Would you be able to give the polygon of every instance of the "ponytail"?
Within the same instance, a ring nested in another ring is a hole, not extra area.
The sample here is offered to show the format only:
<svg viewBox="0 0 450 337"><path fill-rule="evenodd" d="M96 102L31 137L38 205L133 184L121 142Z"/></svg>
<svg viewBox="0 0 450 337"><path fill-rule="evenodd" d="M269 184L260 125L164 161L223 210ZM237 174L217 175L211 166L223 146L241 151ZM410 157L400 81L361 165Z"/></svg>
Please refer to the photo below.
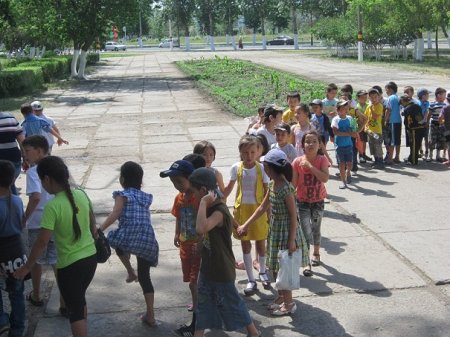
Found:
<svg viewBox="0 0 450 337"><path fill-rule="evenodd" d="M67 183L64 187L65 192L68 199L71 205L73 214L72 217L72 225L74 233L74 241L78 241L80 239L81 235L81 231L80 226L78 222L77 215L79 210L77 206L76 205L72 191L68 182Z"/></svg>

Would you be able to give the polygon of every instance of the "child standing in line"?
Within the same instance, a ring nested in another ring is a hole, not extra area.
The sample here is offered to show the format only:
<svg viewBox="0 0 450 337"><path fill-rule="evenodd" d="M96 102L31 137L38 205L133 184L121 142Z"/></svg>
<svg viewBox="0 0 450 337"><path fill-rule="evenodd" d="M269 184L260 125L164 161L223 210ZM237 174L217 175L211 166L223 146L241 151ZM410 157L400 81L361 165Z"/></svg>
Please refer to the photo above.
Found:
<svg viewBox="0 0 450 337"><path fill-rule="evenodd" d="M429 127L428 125L430 116L429 115L430 102L429 101L429 92L428 90L424 88L420 88L417 92L417 96L419 100L420 106L422 110L423 119L423 123L425 126L425 151L424 160L427 162L431 162L432 159L429 155L429 144L428 140L429 134Z"/></svg>
<svg viewBox="0 0 450 337"><path fill-rule="evenodd" d="M55 122L52 118L48 116L43 113L43 108L44 110L42 103L39 101L33 101L31 104L32 109L34 114L38 117L43 119L44 120L49 123L50 127L59 134L61 134L61 133L57 126ZM53 145L55 144L54 138L52 134L47 132L44 135L47 140L49 145L49 149L48 154L51 155ZM58 143L59 146L62 143Z"/></svg>
<svg viewBox="0 0 450 337"><path fill-rule="evenodd" d="M200 200L196 223L196 230L198 234L204 237L202 244L201 258L202 258L198 284L199 301L196 312L197 318L194 337L204 337L204 329L216 329L230 331L246 328L248 337L260 337L260 333L256 328L242 299L239 295L235 286L236 275L234 254L232 248L231 236L233 225L233 220L226 204L218 197L217 182L212 171L206 168L198 168L189 177L191 188L196 198Z"/></svg>
<svg viewBox="0 0 450 337"><path fill-rule="evenodd" d="M25 329L25 322L26 318L24 294L24 281L13 278L13 272L26 261L25 250L23 246L21 236L23 225L23 205L20 197L12 194L11 189L15 179L15 169L11 161L4 160L0 160L0 278L4 278L5 289L0 289L7 292L10 300L11 312L9 314L4 311L3 300L3 296L0 291L0 336L8 331L8 336L13 337L22 337Z"/></svg>
<svg viewBox="0 0 450 337"><path fill-rule="evenodd" d="M429 126L430 130L429 142L430 158L433 159L433 152L436 148L436 161L441 163L447 161L445 154L445 150L446 144L443 128L439 125L439 116L442 110L446 105L445 101L446 93L446 89L439 87L435 91L435 101L430 104L430 119L429 117L430 122ZM443 152L442 156L440 155L441 151Z"/></svg>
<svg viewBox="0 0 450 337"><path fill-rule="evenodd" d="M262 164L258 162L259 146L260 144L256 137L250 136L243 136L239 143L239 149L241 161L234 164L231 169L230 180L225 189L225 198L230 194L237 181L236 197L234 207L234 219L237 224L241 224L245 222L261 204L263 200L269 179L264 170ZM241 236L235 234L235 238L240 240L243 253L243 260L248 279L248 283L244 291L245 295L249 296L254 294L257 290L257 286L253 271L251 252L252 245L251 240L255 241L256 249L258 254L259 266L259 276L264 288L270 289L270 282L266 272L266 241L268 233L268 225L267 214L262 214L248 230L246 234Z"/></svg>
<svg viewBox="0 0 450 337"><path fill-rule="evenodd" d="M46 137L39 135L33 135L25 139L22 143L26 160L31 166L26 172L26 193L29 199L25 212L25 221L28 232L28 238L29 250L31 250L38 236L44 207L54 197L43 188L37 172L37 165L40 160L48 155L49 146ZM44 302L40 297L40 292L42 269L42 265L51 265L56 275L56 269L55 267L57 259L55 243L53 236L49 241L43 253L37 260L31 271L32 282L33 290L27 295L27 299L33 306L43 306ZM60 306L59 311L61 315L65 316L69 315L61 296L60 299Z"/></svg>
<svg viewBox="0 0 450 337"><path fill-rule="evenodd" d="M418 165L418 156L420 147L425 134L425 126L423 122L423 118L421 108L416 104L412 100L408 95L404 95L400 97L400 104L402 105L404 118L405 130L408 130L407 134L410 138L408 142L410 148L410 152L409 156L406 160L406 163L414 165Z"/></svg>
<svg viewBox="0 0 450 337"><path fill-rule="evenodd" d="M439 121L440 125L444 128L444 134L446 141L448 156L448 160L442 164L449 166L450 166L450 92L447 92L446 98L447 104L442 110L439 116Z"/></svg>
<svg viewBox="0 0 450 337"><path fill-rule="evenodd" d="M283 151L287 155L289 162L291 162L296 158L298 154L295 148L292 144L289 143L290 133L291 135L291 129L289 125L285 123L279 123L275 128L277 143L278 144L273 145L272 148L277 148Z"/></svg>
<svg viewBox="0 0 450 337"><path fill-rule="evenodd" d="M128 161L121 166L119 182L125 190L113 192L114 204L113 210L100 227L100 230L104 231L117 220L119 220L118 228L109 232L107 236L111 247L115 249L118 256L128 272L128 276L126 280L129 283L138 280L144 295L146 306L146 313L141 316L141 321L145 324L151 327L157 326L154 314L154 288L150 276L150 267L156 267L158 263L159 246L151 223L150 212L149 208L153 199L153 195L141 191L143 175L143 170L140 165L132 161ZM137 263L137 276L131 264L130 259L130 254L136 255Z"/></svg>
<svg viewBox="0 0 450 337"><path fill-rule="evenodd" d="M341 182L340 189L346 189L348 183L351 183L351 175L353 152L353 146L352 139L357 136L356 130L352 130L352 117L346 115L349 108L349 101L342 100L337 103L337 111L338 115L334 117L331 123L335 137L336 156L339 167Z"/></svg>
<svg viewBox="0 0 450 337"><path fill-rule="evenodd" d="M366 126L364 124L364 126L360 132L359 131L359 136L362 143L362 150L359 154L359 160L361 164L365 163L368 161L372 161L372 158L366 155L366 148L368 140L368 137L366 132L365 131ZM357 99L356 110L365 115L365 111L368 105L367 98L368 100L368 94L366 90L359 90L356 95L357 95ZM366 124L367 122L367 117L366 119Z"/></svg>
<svg viewBox="0 0 450 337"><path fill-rule="evenodd" d="M291 144L295 144L295 148L297 151L298 156L302 156L304 154L301 142L303 136L306 132L314 129L314 126L310 123L309 119L310 113L309 108L307 104L301 104L295 108L296 113L297 123L292 129Z"/></svg>
<svg viewBox="0 0 450 337"><path fill-rule="evenodd" d="M323 112L325 114L331 119L335 116L336 116L336 107L338 100L336 99L338 88L336 84L333 83L329 83L326 89L326 97L322 100Z"/></svg>
<svg viewBox="0 0 450 337"><path fill-rule="evenodd" d="M96 249L94 239L98 235L90 201L85 192L79 189L71 189L69 182L69 170L61 158L53 156L47 156L39 161L37 171L43 187L50 194L55 194L54 198L45 205L41 223L41 230L25 264L14 273L14 277L22 279L30 272L34 264L43 251L53 234L57 251L57 282L60 293L63 298L69 313L69 317L73 337L87 337L87 317L86 294L87 289L94 276L97 265Z"/></svg>
<svg viewBox="0 0 450 337"><path fill-rule="evenodd" d="M373 168L382 169L384 168L383 159L383 153L382 146L383 140L382 136L383 128L382 123L384 107L380 101L380 92L375 88L373 88L368 91L369 99L371 104L366 108L365 112L364 112L368 120L366 127L366 131L368 138L369 147L371 155L375 157L374 163L370 166Z"/></svg>
<svg viewBox="0 0 450 337"><path fill-rule="evenodd" d="M265 171L271 179L270 185L262 203L248 219L244 224L237 229L238 234L244 235L255 220L268 211L271 206L270 229L270 235L268 239L268 266L276 278L280 267L278 257L279 251L288 249L291 254L298 249L302 250L303 266L309 265L309 251L298 220L297 211L295 200L295 190L290 182L292 179L292 166L288 161L285 153L277 149L272 149L262 159ZM269 308L274 316L282 316L289 315L295 312L297 307L292 297L292 290L286 290L278 289L278 296Z"/></svg>
<svg viewBox="0 0 450 337"><path fill-rule="evenodd" d="M297 123L297 121L295 115L295 108L300 104L301 100L301 98L299 92L295 91L296 92L292 92L288 93L287 98L288 109L283 113L282 117L282 121L287 124L291 126Z"/></svg>
<svg viewBox="0 0 450 337"><path fill-rule="evenodd" d="M161 178L169 177L174 186L179 192L175 198L172 210L172 214L176 219L174 242L175 247L179 248L181 262L183 275L183 282L188 282L192 300L191 308L188 308L189 311L194 311L192 321L190 325L181 327L175 331L182 336L186 333L194 334L195 328L196 317L195 310L197 306L198 296L197 283L201 260L199 250L201 236L197 234L195 225L198 209L199 201L190 189L189 176L194 170L194 166L188 160L178 160L172 164L170 168L159 173Z"/></svg>
<svg viewBox="0 0 450 337"><path fill-rule="evenodd" d="M303 137L302 142L305 152L304 156L296 158L293 163L293 175L292 184L296 189L298 210L302 229L309 247L313 244L313 256L311 260L312 266L319 266L321 261L320 256L321 228L321 224L324 212L324 201L327 195L325 184L328 180L329 176L329 163L325 156L319 154L320 144L319 134L315 131L309 131ZM304 271L305 276L310 276L310 270L306 269Z"/></svg>
<svg viewBox="0 0 450 337"><path fill-rule="evenodd" d="M276 143L275 132L274 127L282 121L282 109L274 104L270 104L265 107L264 114L264 122L263 120L264 125L257 130L257 135L261 134L265 136L269 146L271 146Z"/></svg>
<svg viewBox="0 0 450 337"><path fill-rule="evenodd" d="M326 146L332 134L332 130L330 121L327 115L323 114L322 107L322 101L319 99L314 99L309 105L313 113L311 120L311 124L318 133L320 137L320 144L321 152L325 155L329 162L330 166L334 163L333 162L327 151Z"/></svg>
<svg viewBox="0 0 450 337"><path fill-rule="evenodd" d="M216 176L216 179L218 183L219 190L223 193L225 188L224 185L223 176L219 170L211 166L214 161L216 156L216 150L214 146L211 142L205 140L199 142L194 146L193 153L202 155L205 159L206 167L212 169Z"/></svg>

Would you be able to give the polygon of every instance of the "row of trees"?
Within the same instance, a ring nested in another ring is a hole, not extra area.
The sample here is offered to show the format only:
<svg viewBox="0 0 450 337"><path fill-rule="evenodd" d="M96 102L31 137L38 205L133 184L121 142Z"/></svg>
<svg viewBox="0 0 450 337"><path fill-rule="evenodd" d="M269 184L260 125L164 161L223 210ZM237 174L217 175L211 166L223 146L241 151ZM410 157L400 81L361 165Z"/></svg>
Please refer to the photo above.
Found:
<svg viewBox="0 0 450 337"><path fill-rule="evenodd" d="M93 44L110 30L110 26L114 23L121 27L128 22L137 24L140 12L149 13L152 7L153 0L17 0L0 0L0 41L10 50L16 50L28 46L32 46L30 54L34 53L35 47L40 47L42 55L46 48L61 48L72 43L74 50L71 68L72 77L85 78L86 54Z"/></svg>

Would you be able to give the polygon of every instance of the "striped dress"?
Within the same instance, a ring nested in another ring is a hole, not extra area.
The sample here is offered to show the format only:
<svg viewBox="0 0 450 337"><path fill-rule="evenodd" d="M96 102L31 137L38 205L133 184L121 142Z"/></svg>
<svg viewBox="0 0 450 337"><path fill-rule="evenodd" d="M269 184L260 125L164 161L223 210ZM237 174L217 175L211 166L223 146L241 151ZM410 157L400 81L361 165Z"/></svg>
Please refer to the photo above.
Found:
<svg viewBox="0 0 450 337"><path fill-rule="evenodd" d="M274 183L272 180L269 185L269 198L271 205L270 227L268 240L267 265L272 271L277 272L279 271L279 263L278 256L279 250L284 250L288 249L288 243L290 227L290 219L287 206L286 207L285 199L287 195L291 194L295 197L295 189L291 183L287 182L280 188L278 190L274 190ZM309 249L302 231L298 217L297 218L297 222L296 243L297 247L301 249L302 253L302 266L305 267L309 265Z"/></svg>

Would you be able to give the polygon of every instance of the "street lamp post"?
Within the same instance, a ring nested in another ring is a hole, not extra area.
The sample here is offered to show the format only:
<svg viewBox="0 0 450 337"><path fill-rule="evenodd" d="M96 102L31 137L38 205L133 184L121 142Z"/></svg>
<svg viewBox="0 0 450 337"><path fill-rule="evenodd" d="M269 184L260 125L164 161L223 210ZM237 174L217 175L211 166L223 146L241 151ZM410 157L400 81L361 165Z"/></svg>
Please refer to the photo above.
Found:
<svg viewBox="0 0 450 337"><path fill-rule="evenodd" d="M362 26L362 22L360 6L358 5L357 9L358 27L358 36L357 40L358 52L358 61L361 62L363 61L363 39Z"/></svg>

